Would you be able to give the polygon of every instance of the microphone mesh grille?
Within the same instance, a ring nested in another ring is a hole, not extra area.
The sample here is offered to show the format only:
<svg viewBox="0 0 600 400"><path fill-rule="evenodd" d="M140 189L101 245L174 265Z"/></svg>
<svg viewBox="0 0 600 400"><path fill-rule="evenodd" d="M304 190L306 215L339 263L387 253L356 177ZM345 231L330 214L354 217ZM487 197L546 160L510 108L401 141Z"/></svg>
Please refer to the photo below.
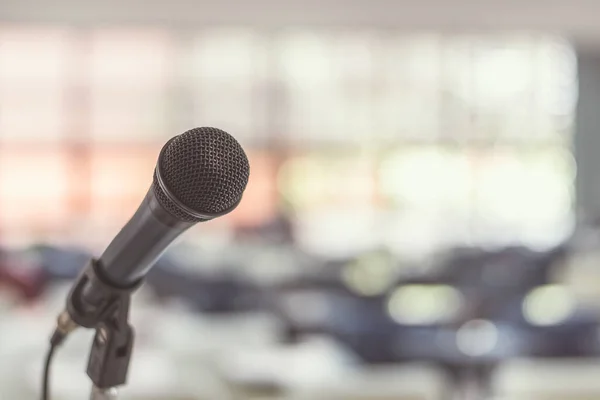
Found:
<svg viewBox="0 0 600 400"><path fill-rule="evenodd" d="M153 178L153 187L155 195L158 201L166 210L168 212L179 220L185 222L203 222L208 220L206 219L202 219L191 215L182 209L167 196L160 186L155 171Z"/></svg>
<svg viewBox="0 0 600 400"><path fill-rule="evenodd" d="M240 201L249 179L249 163L244 151L238 142L229 134L219 129L213 128L195 128L176 137L167 144L159 160L161 178L167 189L179 202L188 208L199 213L214 214L222 213L234 206ZM167 197L159 187L155 179L155 189L158 200L168 211L181 220L193 222L201 221L185 212Z"/></svg>

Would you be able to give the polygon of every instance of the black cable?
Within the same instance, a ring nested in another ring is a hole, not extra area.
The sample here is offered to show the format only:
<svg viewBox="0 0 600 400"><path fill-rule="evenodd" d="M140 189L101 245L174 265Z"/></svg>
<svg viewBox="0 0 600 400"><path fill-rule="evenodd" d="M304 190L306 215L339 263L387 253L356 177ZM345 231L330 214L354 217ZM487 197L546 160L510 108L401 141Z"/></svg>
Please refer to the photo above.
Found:
<svg viewBox="0 0 600 400"><path fill-rule="evenodd" d="M42 391L41 396L41 400L50 400L50 375L51 365L55 351L64 340L65 338L65 334L57 329L56 329L53 334L50 341L50 346L46 355L43 373Z"/></svg>
<svg viewBox="0 0 600 400"><path fill-rule="evenodd" d="M43 374L43 380L42 395L41 400L49 400L50 396L49 384L51 364L56 349L56 345L51 344L48 350L46 357L44 369Z"/></svg>

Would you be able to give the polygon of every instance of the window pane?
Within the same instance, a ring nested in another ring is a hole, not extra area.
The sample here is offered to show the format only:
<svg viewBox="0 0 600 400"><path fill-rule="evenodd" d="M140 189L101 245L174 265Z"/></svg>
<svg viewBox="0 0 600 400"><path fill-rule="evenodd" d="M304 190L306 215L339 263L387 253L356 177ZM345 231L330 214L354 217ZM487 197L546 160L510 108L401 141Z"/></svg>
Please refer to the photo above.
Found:
<svg viewBox="0 0 600 400"><path fill-rule="evenodd" d="M410 37L396 35L382 42L379 51L381 55L381 73L377 79L376 113L373 120L379 127L373 132L378 136L387 140L401 140L402 138L424 140L436 139L440 134L440 120L439 111L441 96L440 90L441 68L441 38L436 36Z"/></svg>
<svg viewBox="0 0 600 400"><path fill-rule="evenodd" d="M372 209L374 196L373 165L372 158L368 155L364 155L356 152L340 153L315 152L293 157L287 160L280 170L278 179L281 192L285 199L301 211L316 211L331 210L341 208L363 208Z"/></svg>
<svg viewBox="0 0 600 400"><path fill-rule="evenodd" d="M308 32L291 32L281 37L277 47L283 82L285 87L290 126L288 139L293 142L317 143L338 142L359 143L371 138L374 126L373 94L374 86L374 55L376 36L368 32L349 34L315 34Z"/></svg>
<svg viewBox="0 0 600 400"><path fill-rule="evenodd" d="M520 150L508 148L499 148L480 153L477 171L476 202L473 207L477 212L476 226L479 227L477 236L484 240L520 240L528 242L560 240L570 227L573 184L575 170L573 156L563 148L540 148L532 150Z"/></svg>
<svg viewBox="0 0 600 400"><path fill-rule="evenodd" d="M71 55L71 37L68 31L57 29L16 29L0 29L0 140L19 140L56 141L64 133L65 123L64 95L68 85L68 65Z"/></svg>
<svg viewBox="0 0 600 400"><path fill-rule="evenodd" d="M47 151L43 146L32 149L27 146L13 146L5 145L0 150L0 218L3 228L9 231L19 231L38 232L58 230L66 226L69 221L67 202L70 176L67 153L55 147L52 151Z"/></svg>
<svg viewBox="0 0 600 400"><path fill-rule="evenodd" d="M535 134L534 130L533 117L534 112L532 100L535 89L534 82L537 66L534 55L534 42L528 38L518 40L479 40L475 45L472 53L473 83L473 101L470 105L472 113L472 122L469 136L473 139L490 141L501 140L520 140L531 141Z"/></svg>
<svg viewBox="0 0 600 400"><path fill-rule="evenodd" d="M160 149L159 147L133 145L131 146L109 146L95 147L92 151L91 167L92 171L91 180L91 196L92 204L91 217L101 226L106 226L110 227L114 224L124 223L133 213L140 203L152 182L152 175Z"/></svg>
<svg viewBox="0 0 600 400"><path fill-rule="evenodd" d="M436 146L421 146L419 147L408 147L389 152L381 162L379 172L379 179L380 189L387 200L401 210L432 210L442 213L450 213L467 218L471 205L469 195L472 189L471 165L468 152L457 149L447 149Z"/></svg>
<svg viewBox="0 0 600 400"><path fill-rule="evenodd" d="M171 44L167 33L160 31L101 30L94 32L91 41L91 127L94 140L99 141L155 141L173 135L167 130L168 90Z"/></svg>
<svg viewBox="0 0 600 400"><path fill-rule="evenodd" d="M442 49L440 98L440 138L449 139L463 143L472 135L471 129L472 111L471 106L474 101L475 94L472 79L473 70L472 61L472 38L456 37L445 40Z"/></svg>
<svg viewBox="0 0 600 400"><path fill-rule="evenodd" d="M577 78L575 57L571 48L559 39L540 43L537 54L539 67L537 73L536 90L534 101L536 124L538 135L541 139L558 140L568 144L570 140L569 138L572 128L573 119L577 96Z"/></svg>
<svg viewBox="0 0 600 400"><path fill-rule="evenodd" d="M245 138L249 142L262 139L268 134L266 120L266 80L267 43L264 37L247 30L219 29L205 31L194 41L190 68L191 88L194 102L193 121L196 126L214 126L228 131L239 139Z"/></svg>

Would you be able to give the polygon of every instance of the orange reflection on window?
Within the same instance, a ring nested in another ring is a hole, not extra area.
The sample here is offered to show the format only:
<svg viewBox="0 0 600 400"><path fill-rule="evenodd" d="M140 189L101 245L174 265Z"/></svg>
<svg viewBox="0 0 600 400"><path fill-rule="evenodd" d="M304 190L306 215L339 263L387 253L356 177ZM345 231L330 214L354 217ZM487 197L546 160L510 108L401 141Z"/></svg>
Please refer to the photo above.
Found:
<svg viewBox="0 0 600 400"><path fill-rule="evenodd" d="M66 153L57 149L51 152L41 147L29 149L25 147L11 146L0 149L0 221L4 229L16 228L21 229L27 229L33 227L56 228L64 224L68 217L68 211L65 206L68 187L69 170Z"/></svg>
<svg viewBox="0 0 600 400"><path fill-rule="evenodd" d="M93 149L91 165L91 189L92 211L91 216L99 221L109 222L111 224L126 221L139 205L152 182L152 174L159 152L159 146L138 146L98 146Z"/></svg>

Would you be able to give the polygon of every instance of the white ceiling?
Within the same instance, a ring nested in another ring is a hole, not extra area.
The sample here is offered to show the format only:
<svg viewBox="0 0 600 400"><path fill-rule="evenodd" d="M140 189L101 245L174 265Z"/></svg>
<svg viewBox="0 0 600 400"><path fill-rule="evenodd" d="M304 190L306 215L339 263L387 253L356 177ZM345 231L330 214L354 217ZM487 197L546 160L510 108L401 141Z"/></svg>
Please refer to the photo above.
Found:
<svg viewBox="0 0 600 400"><path fill-rule="evenodd" d="M331 26L373 26L412 30L431 29L448 31L495 30L530 30L564 34L583 42L600 45L600 0L293 0L81 0L0 0L0 20L18 22L51 22L82 24L145 23L155 23L186 27L210 24L239 24L278 28L292 25Z"/></svg>

